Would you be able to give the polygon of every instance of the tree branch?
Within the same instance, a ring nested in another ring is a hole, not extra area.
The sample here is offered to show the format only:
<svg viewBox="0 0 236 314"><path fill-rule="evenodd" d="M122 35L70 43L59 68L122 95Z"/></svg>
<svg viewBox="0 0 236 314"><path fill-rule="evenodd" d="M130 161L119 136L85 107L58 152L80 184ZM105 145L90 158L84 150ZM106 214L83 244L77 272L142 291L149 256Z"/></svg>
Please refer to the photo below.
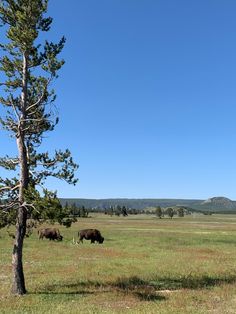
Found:
<svg viewBox="0 0 236 314"><path fill-rule="evenodd" d="M0 192L2 191L6 191L4 190L9 191L13 191L17 189L18 187L19 189L20 184L17 185L13 187L8 186L2 187L0 188Z"/></svg>
<svg viewBox="0 0 236 314"><path fill-rule="evenodd" d="M43 93L42 94L35 103L27 107L26 112L30 111L32 108L37 107L42 104L40 103L42 102L48 87L48 86L52 80L52 77L50 77L47 81L47 82L44 87Z"/></svg>

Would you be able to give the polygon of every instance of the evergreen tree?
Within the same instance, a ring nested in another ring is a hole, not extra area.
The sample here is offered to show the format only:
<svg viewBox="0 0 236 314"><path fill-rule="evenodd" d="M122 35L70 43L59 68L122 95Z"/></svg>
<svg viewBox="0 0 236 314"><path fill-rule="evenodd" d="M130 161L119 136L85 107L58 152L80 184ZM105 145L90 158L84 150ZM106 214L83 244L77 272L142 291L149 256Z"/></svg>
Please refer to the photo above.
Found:
<svg viewBox="0 0 236 314"><path fill-rule="evenodd" d="M112 206L110 206L108 212L110 216L113 216L114 212L114 207Z"/></svg>
<svg viewBox="0 0 236 314"><path fill-rule="evenodd" d="M127 209L124 205L121 209L122 215L125 216L123 217L128 216Z"/></svg>
<svg viewBox="0 0 236 314"><path fill-rule="evenodd" d="M160 218L161 219L163 215L163 214L162 210L160 206L157 206L155 210L155 212L156 216Z"/></svg>
<svg viewBox="0 0 236 314"><path fill-rule="evenodd" d="M57 78L57 73L65 62L57 58L62 50L65 42L64 36L57 44L47 41L42 46L38 39L40 33L49 31L52 21L52 17L45 17L49 0L0 0L0 21L2 33L1 38L7 38L0 45L1 50L0 65L1 79L0 84L1 92L0 103L5 110L5 114L0 119L2 126L16 141L18 152L16 156L7 156L0 158L0 165L9 171L9 178L0 178L0 198L5 201L0 206L0 223L1 227L13 222L16 226L15 239L12 256L13 276L12 293L19 295L26 293L22 259L24 238L26 234L27 220L31 215L54 216L56 207L58 211L58 220L62 219L61 210L55 194L45 190L43 201L36 191L37 187L42 185L47 177L52 176L73 184L77 181L74 176L77 166L73 161L69 150L64 151L56 150L54 156L50 156L48 152L39 151L45 133L53 130L58 121L52 105L56 98L54 90L50 88L53 80ZM51 207L46 210L45 204L51 203Z"/></svg>
<svg viewBox="0 0 236 314"><path fill-rule="evenodd" d="M169 207L170 208L167 208L166 212L168 216L172 219L174 215L174 211L173 208Z"/></svg>
<svg viewBox="0 0 236 314"><path fill-rule="evenodd" d="M181 207L177 209L178 217L184 217L184 208Z"/></svg>
<svg viewBox="0 0 236 314"><path fill-rule="evenodd" d="M115 210L115 215L120 216L121 212L122 214L121 207L120 205L116 205Z"/></svg>
<svg viewBox="0 0 236 314"><path fill-rule="evenodd" d="M68 204L67 202L67 205L69 210L71 215L74 216L76 216L78 214L78 210L75 202L73 203L72 204L70 208L70 210Z"/></svg>
<svg viewBox="0 0 236 314"><path fill-rule="evenodd" d="M80 209L80 212L79 217L86 218L88 217L88 210L84 207L86 206L82 206Z"/></svg>

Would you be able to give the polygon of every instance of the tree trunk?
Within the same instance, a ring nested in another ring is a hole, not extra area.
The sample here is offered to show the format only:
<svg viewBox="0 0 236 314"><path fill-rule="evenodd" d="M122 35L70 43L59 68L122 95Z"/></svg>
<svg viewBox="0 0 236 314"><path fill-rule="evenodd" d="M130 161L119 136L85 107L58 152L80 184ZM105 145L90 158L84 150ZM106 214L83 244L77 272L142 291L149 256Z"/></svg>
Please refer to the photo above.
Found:
<svg viewBox="0 0 236 314"><path fill-rule="evenodd" d="M19 192L18 198L19 206L17 215L16 228L15 241L13 249L12 258L13 284L12 282L12 293L17 295L21 295L26 293L25 282L23 268L23 244L24 238L26 231L27 213L27 209L24 205L24 191L28 188L29 180L29 172L28 165L27 150L25 144L25 137L24 133L25 125L26 114L27 100L27 89L28 69L27 54L24 52L23 57L22 87L21 102L21 110L22 114L19 121L17 139L17 143L19 158L20 173Z"/></svg>
<svg viewBox="0 0 236 314"><path fill-rule="evenodd" d="M22 295L26 293L25 282L23 268L22 254L23 250L23 242L25 234L26 229L26 225L27 213L24 207L20 207L18 213L16 228L15 241L13 249L12 260L13 274L12 293L18 295Z"/></svg>
<svg viewBox="0 0 236 314"><path fill-rule="evenodd" d="M12 258L13 275L12 292L14 294L21 295L26 293L25 282L24 278L23 265L22 256L23 258L23 243L26 230L27 214L27 210L23 204L24 202L24 190L27 189L29 180L28 172L27 155L26 149L21 137L17 139L17 143L19 152L20 170L20 177L19 198L18 196L19 203L19 207L17 217L16 228L15 241L13 249Z"/></svg>

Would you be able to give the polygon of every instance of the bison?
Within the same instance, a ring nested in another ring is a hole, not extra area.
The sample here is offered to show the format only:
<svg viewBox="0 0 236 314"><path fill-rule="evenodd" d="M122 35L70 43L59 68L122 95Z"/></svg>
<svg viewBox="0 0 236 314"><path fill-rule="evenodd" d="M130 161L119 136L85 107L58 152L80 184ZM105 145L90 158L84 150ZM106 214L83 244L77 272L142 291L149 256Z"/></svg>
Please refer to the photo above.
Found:
<svg viewBox="0 0 236 314"><path fill-rule="evenodd" d="M96 229L85 229L78 232L79 239L78 243L82 242L83 244L83 239L90 240L91 240L91 243L95 243L96 240L99 244L103 243L104 239L104 237L102 237L100 231Z"/></svg>
<svg viewBox="0 0 236 314"><path fill-rule="evenodd" d="M62 241L63 237L60 233L59 230L60 229L52 228L46 228L44 229L38 230L39 238L39 239L43 239L45 237L47 239L51 240L55 240Z"/></svg>

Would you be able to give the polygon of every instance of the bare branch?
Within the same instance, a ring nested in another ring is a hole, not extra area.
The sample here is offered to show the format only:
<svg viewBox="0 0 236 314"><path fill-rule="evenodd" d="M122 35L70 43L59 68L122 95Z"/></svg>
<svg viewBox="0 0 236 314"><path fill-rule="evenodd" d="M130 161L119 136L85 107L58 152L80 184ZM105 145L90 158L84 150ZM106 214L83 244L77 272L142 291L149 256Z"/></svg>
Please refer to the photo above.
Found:
<svg viewBox="0 0 236 314"><path fill-rule="evenodd" d="M45 91L46 92L49 85L52 80L52 77L50 77L47 81L47 82L44 87L43 93L42 94L35 103L29 106L29 108L28 106L26 110L27 112L31 110L32 108L37 107L42 104L40 103L42 102L45 95Z"/></svg>
<svg viewBox="0 0 236 314"><path fill-rule="evenodd" d="M8 210L11 209L17 205L19 206L19 201L15 200L11 202L6 204L0 205L0 210L1 208L4 212L8 213Z"/></svg>
<svg viewBox="0 0 236 314"><path fill-rule="evenodd" d="M35 207L32 203L30 203L24 202L21 206L21 207L25 207L27 210L28 206L29 208L33 208L36 212L40 213Z"/></svg>
<svg viewBox="0 0 236 314"><path fill-rule="evenodd" d="M20 123L20 117L19 113L18 113L16 108L13 102L12 104L11 104L14 110L16 116L18 120L18 123Z"/></svg>
<svg viewBox="0 0 236 314"><path fill-rule="evenodd" d="M9 191L13 191L17 189L18 187L19 189L20 184L17 185L13 187L8 186L2 187L1 186L0 191L4 191L5 190Z"/></svg>
<svg viewBox="0 0 236 314"><path fill-rule="evenodd" d="M42 118L38 119L28 118L27 119L23 119L20 121L25 122L41 122L45 120Z"/></svg>

